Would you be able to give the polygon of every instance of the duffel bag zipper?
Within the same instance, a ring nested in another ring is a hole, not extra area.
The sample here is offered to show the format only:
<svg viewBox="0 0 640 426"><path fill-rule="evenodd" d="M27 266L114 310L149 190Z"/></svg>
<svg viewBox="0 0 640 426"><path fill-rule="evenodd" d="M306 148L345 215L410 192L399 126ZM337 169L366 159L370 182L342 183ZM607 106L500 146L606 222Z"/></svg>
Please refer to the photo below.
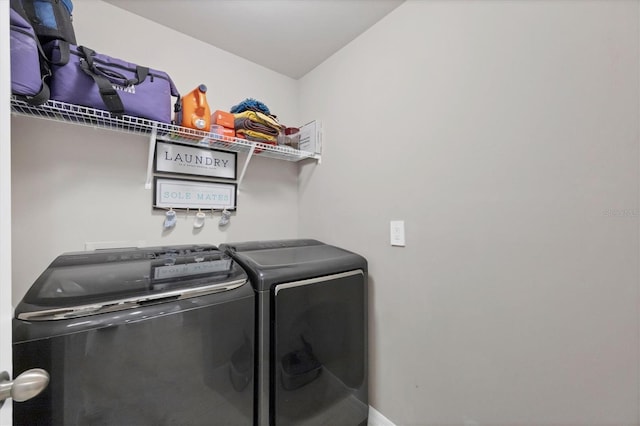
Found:
<svg viewBox="0 0 640 426"><path fill-rule="evenodd" d="M115 67L126 71L133 72L130 68L117 64L109 63L94 57L93 61L102 65ZM153 84L154 77L162 79L168 82L170 81L163 76L155 74L149 71L148 75L150 76L150 80ZM83 59L85 58L80 54L70 49L70 53Z"/></svg>

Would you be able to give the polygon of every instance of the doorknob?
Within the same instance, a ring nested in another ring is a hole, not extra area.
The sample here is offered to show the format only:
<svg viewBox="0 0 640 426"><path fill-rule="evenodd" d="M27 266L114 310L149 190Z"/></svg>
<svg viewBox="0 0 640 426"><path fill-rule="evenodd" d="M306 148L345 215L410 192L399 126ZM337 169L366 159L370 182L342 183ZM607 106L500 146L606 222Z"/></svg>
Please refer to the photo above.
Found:
<svg viewBox="0 0 640 426"><path fill-rule="evenodd" d="M28 370L20 374L15 380L11 381L8 373L4 370L0 375L0 408L8 397L19 403L30 399L41 393L47 386L49 382L49 374L43 369L36 368Z"/></svg>

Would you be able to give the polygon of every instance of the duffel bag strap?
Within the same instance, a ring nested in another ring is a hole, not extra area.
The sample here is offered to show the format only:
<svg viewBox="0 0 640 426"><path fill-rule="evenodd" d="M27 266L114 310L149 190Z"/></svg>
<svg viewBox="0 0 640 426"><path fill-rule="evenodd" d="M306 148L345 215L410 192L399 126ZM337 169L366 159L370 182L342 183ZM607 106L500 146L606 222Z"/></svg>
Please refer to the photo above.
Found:
<svg viewBox="0 0 640 426"><path fill-rule="evenodd" d="M49 59L47 60L53 64L62 66L67 64L70 59L70 46L68 42L62 41L58 41L57 47L58 45L59 58L55 61ZM52 57L54 55L49 55Z"/></svg>
<svg viewBox="0 0 640 426"><path fill-rule="evenodd" d="M122 115L124 112L124 107L120 98L117 92L113 87L110 81L105 77L96 74L91 71L86 60L82 59L80 61L80 68L88 75L92 78L98 87L100 95L109 112L115 115Z"/></svg>
<svg viewBox="0 0 640 426"><path fill-rule="evenodd" d="M92 78L98 87L100 95L108 111L115 115L120 115L124 114L124 106L117 92L113 87L110 81L106 77L97 74L91 69L93 63L91 55L92 50L79 45L78 49L85 57L80 59L80 67L86 74Z"/></svg>
<svg viewBox="0 0 640 426"><path fill-rule="evenodd" d="M43 82L40 91L36 94L32 96L18 95L14 95L19 99L25 102L30 105L37 106L41 105L45 103L49 100L50 96L50 90L47 84Z"/></svg>
<svg viewBox="0 0 640 426"><path fill-rule="evenodd" d="M93 72L97 74L105 77L111 81L112 83L120 85L124 87L128 87L142 83L148 74L148 68L140 67L138 66L136 69L136 78L129 79L124 75L112 69L107 66L100 66L95 64L95 61L93 67L90 67ZM143 70L147 70L146 72Z"/></svg>
<svg viewBox="0 0 640 426"><path fill-rule="evenodd" d="M49 100L50 96L50 90L47 84L43 81L40 91L36 94L32 96L28 96L24 97L25 102L29 104L34 106L41 105L45 103Z"/></svg>
<svg viewBox="0 0 640 426"><path fill-rule="evenodd" d="M149 74L149 68L136 65L136 78L135 80L131 80L130 79L129 84L136 85L142 83L146 79Z"/></svg>
<svg viewBox="0 0 640 426"><path fill-rule="evenodd" d="M149 68L137 65L136 66L136 78L132 79L121 78L112 76L111 77L117 79L116 83L124 85L124 86L137 85L141 83L146 79L149 74ZM99 74L103 73L97 65L95 65L93 59L96 53L95 51L91 49L84 46L78 46L78 49L86 59L89 67L94 73ZM105 75L106 79L110 77L109 75Z"/></svg>
<svg viewBox="0 0 640 426"><path fill-rule="evenodd" d="M82 55L85 59L90 69L94 69L93 57L96 53L95 51L87 47L83 46L77 46L77 49Z"/></svg>

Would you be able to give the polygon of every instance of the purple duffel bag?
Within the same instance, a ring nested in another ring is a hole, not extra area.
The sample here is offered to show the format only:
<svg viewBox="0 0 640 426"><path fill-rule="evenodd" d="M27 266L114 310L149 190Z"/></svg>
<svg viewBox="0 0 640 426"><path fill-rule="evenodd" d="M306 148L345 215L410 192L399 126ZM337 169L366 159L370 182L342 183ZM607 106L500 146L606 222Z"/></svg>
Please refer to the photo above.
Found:
<svg viewBox="0 0 640 426"><path fill-rule="evenodd" d="M179 98L179 94L173 82L167 73L138 65L97 53L86 47L73 45L63 41L56 40L45 45L44 49L51 60L52 75L50 85L51 99L108 111L117 116L128 115L171 124L172 106L172 96Z"/></svg>
<svg viewBox="0 0 640 426"><path fill-rule="evenodd" d="M43 78L49 75L45 59L38 40L30 23L13 9L10 9L10 40L11 86L12 94L32 105L39 105L49 100L49 89Z"/></svg>

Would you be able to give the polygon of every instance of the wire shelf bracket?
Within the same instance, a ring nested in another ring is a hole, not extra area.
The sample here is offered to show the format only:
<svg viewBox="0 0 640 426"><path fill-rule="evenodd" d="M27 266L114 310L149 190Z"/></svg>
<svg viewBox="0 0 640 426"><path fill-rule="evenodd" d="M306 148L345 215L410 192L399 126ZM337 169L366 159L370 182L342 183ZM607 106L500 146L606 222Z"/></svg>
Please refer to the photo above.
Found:
<svg viewBox="0 0 640 426"><path fill-rule="evenodd" d="M148 155L147 170L145 186L145 189L152 189L153 172L155 153L157 133L157 126L153 126L149 139L149 146Z"/></svg>

